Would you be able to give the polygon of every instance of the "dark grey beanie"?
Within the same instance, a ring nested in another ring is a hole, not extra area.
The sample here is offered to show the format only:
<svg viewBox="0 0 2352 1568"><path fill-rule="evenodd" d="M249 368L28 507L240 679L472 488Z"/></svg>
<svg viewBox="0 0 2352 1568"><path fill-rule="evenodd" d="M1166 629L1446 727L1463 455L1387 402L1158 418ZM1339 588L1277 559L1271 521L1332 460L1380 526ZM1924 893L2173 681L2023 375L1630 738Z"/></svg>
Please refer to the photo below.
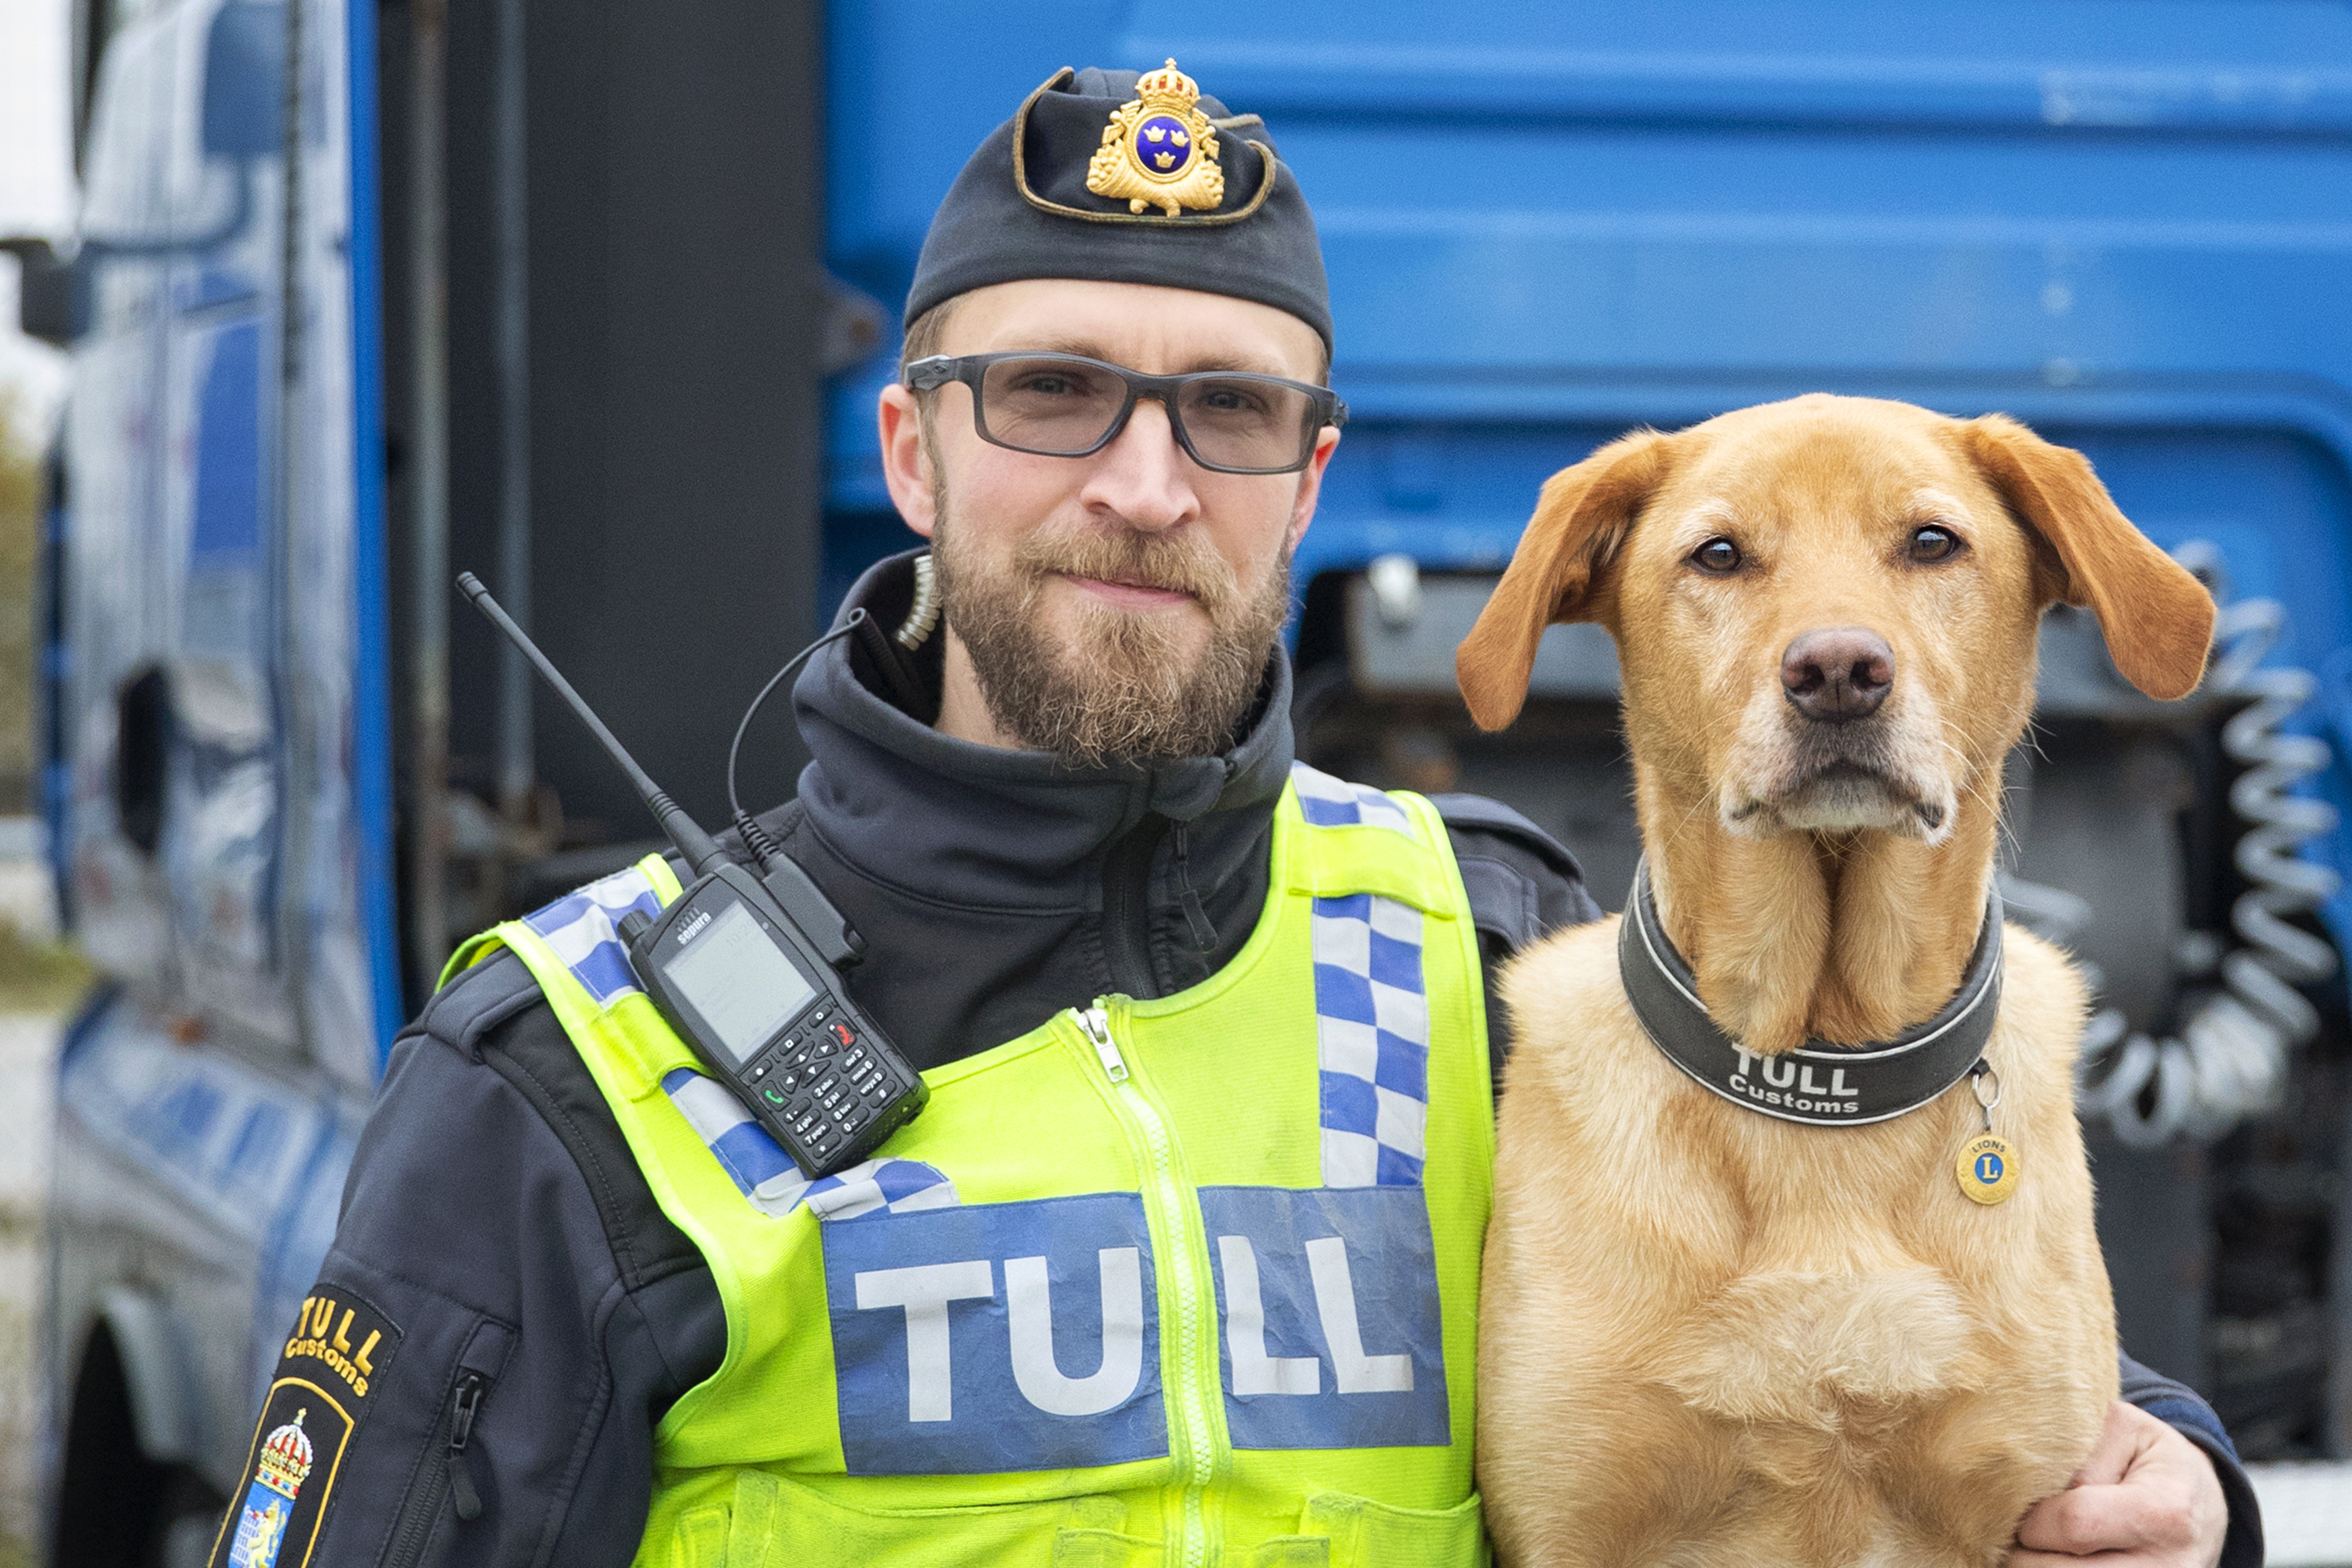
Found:
<svg viewBox="0 0 2352 1568"><path fill-rule="evenodd" d="M924 243L904 314L908 323L938 303L973 289L1020 279L1068 279L1153 284L1215 293L1266 303L1308 322L1330 350L1332 334L1327 280L1311 211L1257 116L1232 116L1214 97L1192 98L1193 84L1171 63L1152 73L1064 68L1042 87L972 154L935 216Z"/></svg>

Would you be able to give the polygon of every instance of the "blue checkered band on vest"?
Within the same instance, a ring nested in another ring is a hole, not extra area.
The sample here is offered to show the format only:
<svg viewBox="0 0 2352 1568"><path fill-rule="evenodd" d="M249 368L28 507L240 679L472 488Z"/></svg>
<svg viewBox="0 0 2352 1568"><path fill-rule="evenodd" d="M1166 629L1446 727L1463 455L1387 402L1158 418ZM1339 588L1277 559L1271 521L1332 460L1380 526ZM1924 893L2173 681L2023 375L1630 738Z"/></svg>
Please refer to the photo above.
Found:
<svg viewBox="0 0 2352 1568"><path fill-rule="evenodd" d="M1312 942L1320 1075L1321 1162L1324 1184L1331 1187L1421 1184L1425 1149L1429 1016L1423 971L1423 914L1411 906L1377 894L1315 898ZM1380 791L1348 784L1299 763L1293 766L1293 780L1304 819L1312 826L1370 825L1412 834L1412 822L1402 806Z"/></svg>
<svg viewBox="0 0 2352 1568"><path fill-rule="evenodd" d="M873 1215L956 1205L960 1200L952 1183L938 1168L920 1162L877 1157L811 1183L777 1143L722 1085L688 1068L676 1068L664 1077L663 1089L752 1206L780 1219L804 1202L821 1221L847 1221Z"/></svg>
<svg viewBox="0 0 2352 1568"><path fill-rule="evenodd" d="M634 909L654 919L661 913L661 900L645 872L633 867L590 884L524 917L523 923L543 939L601 1007L640 990L615 928L619 921Z"/></svg>
<svg viewBox="0 0 2352 1568"><path fill-rule="evenodd" d="M812 1183L731 1094L716 1081L686 1068L667 1073L662 1086L749 1202L771 1216L782 1217L804 1202L823 1220L854 1219L872 1212L900 1212L957 1204L954 1185L939 1170L919 1162L876 1159ZM639 992L615 925L632 909L657 918L663 906L646 873L633 867L596 881L526 916L524 923L544 939L601 1007Z"/></svg>

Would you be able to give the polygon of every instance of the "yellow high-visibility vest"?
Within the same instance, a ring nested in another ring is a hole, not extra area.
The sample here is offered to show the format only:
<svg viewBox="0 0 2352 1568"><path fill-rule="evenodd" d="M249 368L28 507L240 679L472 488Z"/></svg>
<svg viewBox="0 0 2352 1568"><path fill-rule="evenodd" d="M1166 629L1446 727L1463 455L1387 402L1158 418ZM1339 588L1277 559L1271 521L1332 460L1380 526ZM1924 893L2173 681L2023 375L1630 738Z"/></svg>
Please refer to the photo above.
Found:
<svg viewBox="0 0 2352 1568"><path fill-rule="evenodd" d="M825 1568L829 1565L1434 1565L1483 1563L1486 1552L1471 1472L1479 1256L1491 1198L1492 1109L1479 953L1465 893L1439 815L1424 799L1352 786L1300 766L1276 811L1267 905L1244 950L1206 982L1159 1000L1102 996L1014 1039L929 1072L929 1107L862 1166L811 1184L695 1059L633 982L613 926L632 907L653 910L680 890L659 857L475 940L453 968L505 945L530 967L611 1104L658 1202L708 1259L728 1321L726 1359L658 1424L654 1503L637 1562L664 1568Z"/></svg>

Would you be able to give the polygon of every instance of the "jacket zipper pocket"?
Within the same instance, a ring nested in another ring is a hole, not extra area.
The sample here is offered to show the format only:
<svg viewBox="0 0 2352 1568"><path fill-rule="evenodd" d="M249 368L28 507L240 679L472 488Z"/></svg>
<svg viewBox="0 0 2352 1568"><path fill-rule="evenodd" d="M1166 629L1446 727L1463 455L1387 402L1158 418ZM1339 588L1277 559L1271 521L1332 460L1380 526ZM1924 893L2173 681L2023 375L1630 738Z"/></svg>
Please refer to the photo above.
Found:
<svg viewBox="0 0 2352 1568"><path fill-rule="evenodd" d="M426 1456L400 1515L384 1568L414 1568L422 1559L446 1500L454 1500L455 1516L461 1524L479 1519L485 1509L468 1451L482 1402L494 1384L511 1342L511 1331L502 1324L484 1321L468 1340Z"/></svg>
<svg viewBox="0 0 2352 1568"><path fill-rule="evenodd" d="M449 1435L445 1463L458 1520L468 1522L479 1517L483 1506L465 1454L482 1394L488 1387L488 1380L478 1372L467 1371L460 1373L453 1400Z"/></svg>

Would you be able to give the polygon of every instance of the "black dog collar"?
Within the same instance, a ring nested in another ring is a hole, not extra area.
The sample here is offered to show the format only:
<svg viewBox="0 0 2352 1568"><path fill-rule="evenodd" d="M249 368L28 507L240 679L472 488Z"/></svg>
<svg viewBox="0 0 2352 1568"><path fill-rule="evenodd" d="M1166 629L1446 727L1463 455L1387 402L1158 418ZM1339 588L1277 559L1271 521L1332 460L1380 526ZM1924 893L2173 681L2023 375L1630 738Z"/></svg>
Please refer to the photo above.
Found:
<svg viewBox="0 0 2352 1568"><path fill-rule="evenodd" d="M1653 1042L1675 1065L1707 1089L1747 1109L1781 1120L1819 1126L1853 1126L1889 1120L1927 1104L1961 1079L1979 1062L1997 1016L2000 993L2002 906L1997 889L1989 889L1987 912L1975 950L1958 993L1935 1017L1887 1043L1845 1047L1817 1041L1778 1056L1761 1057L1744 1049L1715 1024L1696 994L1695 976L1659 922L1644 859L1638 866L1628 910L1620 925L1620 974L1637 1016Z"/></svg>

